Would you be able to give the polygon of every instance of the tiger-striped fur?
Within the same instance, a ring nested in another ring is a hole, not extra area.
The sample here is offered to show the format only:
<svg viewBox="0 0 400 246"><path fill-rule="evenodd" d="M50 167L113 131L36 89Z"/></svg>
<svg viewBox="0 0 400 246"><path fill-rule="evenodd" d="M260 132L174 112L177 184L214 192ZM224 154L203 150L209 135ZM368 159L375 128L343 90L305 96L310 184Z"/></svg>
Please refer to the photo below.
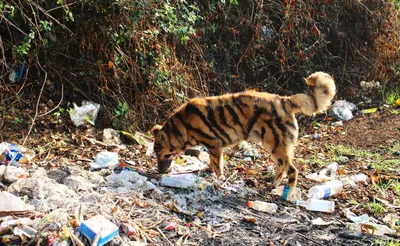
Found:
<svg viewBox="0 0 400 246"><path fill-rule="evenodd" d="M272 156L276 166L276 175L273 183L276 188L281 183L284 173L287 173L289 187L296 187L298 172L292 162L294 155L294 149L298 136L298 127L295 114L299 112L309 115L322 112L329 107L336 92L335 82L331 76L323 72L315 72L305 79L310 88L309 93L283 97L263 92L250 91L211 97L193 98L179 108L175 112L162 126L158 125L152 128L152 132L155 137L154 150L158 160L158 172L163 173L169 172L174 154L178 154L187 148L198 145L203 145L209 149L210 157L210 167L219 178L223 177L223 163L222 154L223 148L237 144L242 140L251 141L261 141Z"/></svg>

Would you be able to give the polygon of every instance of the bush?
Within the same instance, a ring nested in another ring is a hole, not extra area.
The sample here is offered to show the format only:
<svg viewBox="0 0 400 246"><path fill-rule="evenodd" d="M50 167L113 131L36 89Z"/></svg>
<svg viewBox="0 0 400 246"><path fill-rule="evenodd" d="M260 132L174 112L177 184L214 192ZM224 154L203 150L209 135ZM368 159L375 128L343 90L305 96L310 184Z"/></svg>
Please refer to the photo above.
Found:
<svg viewBox="0 0 400 246"><path fill-rule="evenodd" d="M304 89L303 77L317 70L327 71L335 77L342 94L352 88L356 88L361 80L377 80L387 83L397 83L399 79L399 1L370 0L364 1L290 0L239 1L235 0L217 1L163 1L159 0L137 1L130 0L100 1L90 0L68 1L0 1L0 27L1 73L7 75L1 77L0 83L6 102L20 91L38 92L47 73L43 98L57 101L63 98L65 104L87 98L100 103L103 109L102 122L96 123L100 126L110 126L127 130L148 130L151 125L159 123L179 105L191 97L238 91L253 87L283 94L290 94ZM12 71L16 71L14 84L7 80Z"/></svg>

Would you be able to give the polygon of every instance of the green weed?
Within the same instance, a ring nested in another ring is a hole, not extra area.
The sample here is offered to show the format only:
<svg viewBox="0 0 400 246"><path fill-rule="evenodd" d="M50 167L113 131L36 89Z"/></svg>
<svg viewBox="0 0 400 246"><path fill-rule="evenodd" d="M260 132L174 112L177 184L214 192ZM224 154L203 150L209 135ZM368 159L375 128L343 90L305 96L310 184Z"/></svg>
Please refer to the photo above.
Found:
<svg viewBox="0 0 400 246"><path fill-rule="evenodd" d="M371 245L387 246L400 246L400 242L396 240L393 240L395 239L389 241L380 239L378 239Z"/></svg>
<svg viewBox="0 0 400 246"><path fill-rule="evenodd" d="M349 146L338 145L336 146L329 146L328 149L335 152L337 155L342 156L352 156L366 158L371 158L379 160L381 159L381 155L378 153L374 153L370 151L366 150L356 150Z"/></svg>
<svg viewBox="0 0 400 246"><path fill-rule="evenodd" d="M331 160L323 160L317 156L316 152L314 155L310 157L311 158L307 160L302 158L297 158L296 161L302 164L315 165L315 164L320 166L324 166L331 162L329 161Z"/></svg>
<svg viewBox="0 0 400 246"><path fill-rule="evenodd" d="M371 162L371 166L376 169L383 171L388 169L389 168L396 168L400 167L400 159L389 159L387 160L380 160Z"/></svg>
<svg viewBox="0 0 400 246"><path fill-rule="evenodd" d="M379 215L384 213L385 212L385 208L384 207L381 203L371 202L372 203L368 203L365 207L371 211L374 215Z"/></svg>
<svg viewBox="0 0 400 246"><path fill-rule="evenodd" d="M114 127L118 128L122 124L123 126L123 122L127 120L129 117L129 108L127 102L119 102L116 108L114 108L115 117L114 118L111 123L113 126Z"/></svg>
<svg viewBox="0 0 400 246"><path fill-rule="evenodd" d="M392 187L394 192L398 194L400 194L400 182L398 181L394 181L393 179L388 183L389 185L388 189L390 187Z"/></svg>
<svg viewBox="0 0 400 246"><path fill-rule="evenodd" d="M382 98L383 99L381 100L387 104L392 105L396 102L396 100L400 99L400 87L396 86L396 87L386 90L386 87L383 87L381 91Z"/></svg>

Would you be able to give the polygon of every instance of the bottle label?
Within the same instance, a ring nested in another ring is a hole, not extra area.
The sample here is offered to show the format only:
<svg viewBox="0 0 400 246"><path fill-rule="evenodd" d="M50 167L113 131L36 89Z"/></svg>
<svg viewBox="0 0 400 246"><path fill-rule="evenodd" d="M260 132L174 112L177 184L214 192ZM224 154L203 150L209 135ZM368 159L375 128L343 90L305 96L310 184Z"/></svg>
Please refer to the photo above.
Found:
<svg viewBox="0 0 400 246"><path fill-rule="evenodd" d="M331 193L331 189L328 187L324 189L324 194L323 198L326 198L330 197Z"/></svg>

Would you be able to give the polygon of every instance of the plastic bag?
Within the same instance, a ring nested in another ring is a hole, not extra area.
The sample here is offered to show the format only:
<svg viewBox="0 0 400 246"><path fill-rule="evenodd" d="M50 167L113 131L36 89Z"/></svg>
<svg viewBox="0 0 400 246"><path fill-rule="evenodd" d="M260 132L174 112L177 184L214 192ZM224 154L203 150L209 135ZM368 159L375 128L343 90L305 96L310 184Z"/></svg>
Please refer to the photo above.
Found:
<svg viewBox="0 0 400 246"><path fill-rule="evenodd" d="M71 119L76 127L84 124L87 121L93 125L94 125L94 121L96 120L100 107L100 105L96 103L87 101L83 101L81 107L79 107L74 103L73 102L74 108L74 109L70 114Z"/></svg>
<svg viewBox="0 0 400 246"><path fill-rule="evenodd" d="M353 116L352 112L357 110L357 106L355 104L348 102L344 100L338 100L333 104L331 109L330 109L328 114L330 117L334 117L334 119L339 120L345 120L345 121L349 120L353 118Z"/></svg>
<svg viewBox="0 0 400 246"><path fill-rule="evenodd" d="M103 152L98 153L95 159L95 162L90 163L91 168L93 169L97 169L108 168L112 169L118 166L119 162L118 155L118 153L114 152L103 151Z"/></svg>

